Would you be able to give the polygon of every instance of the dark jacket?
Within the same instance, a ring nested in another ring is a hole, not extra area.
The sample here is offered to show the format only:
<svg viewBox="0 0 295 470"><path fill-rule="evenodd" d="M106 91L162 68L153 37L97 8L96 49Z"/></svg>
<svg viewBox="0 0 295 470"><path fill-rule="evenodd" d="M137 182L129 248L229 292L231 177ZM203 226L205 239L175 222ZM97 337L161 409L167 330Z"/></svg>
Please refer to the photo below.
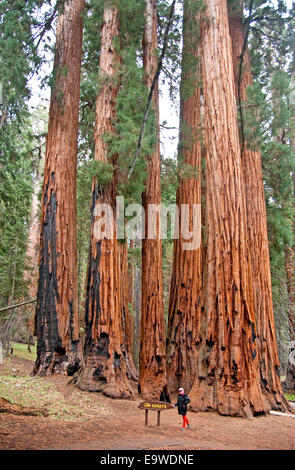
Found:
<svg viewBox="0 0 295 470"><path fill-rule="evenodd" d="M191 402L190 401L189 397L185 394L181 395L182 394L179 394L177 399L177 403L174 405L178 407L178 414L182 415L186 415L187 413L187 404Z"/></svg>

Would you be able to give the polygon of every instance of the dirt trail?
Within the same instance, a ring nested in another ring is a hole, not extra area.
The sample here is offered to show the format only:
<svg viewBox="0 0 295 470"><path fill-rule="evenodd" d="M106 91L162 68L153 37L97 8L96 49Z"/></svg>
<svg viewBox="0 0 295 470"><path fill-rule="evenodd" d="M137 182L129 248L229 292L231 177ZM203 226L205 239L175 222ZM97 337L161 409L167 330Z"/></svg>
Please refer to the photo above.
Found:
<svg viewBox="0 0 295 470"><path fill-rule="evenodd" d="M94 438L86 442L74 442L62 446L62 448L75 450L80 449L90 450L99 449L117 450L128 449L181 449L196 450L200 449L215 450L262 449L295 449L295 422L292 418L273 416L259 417L248 420L234 418L222 417L215 413L189 413L192 429L181 432L181 420L178 416L176 410L166 411L161 414L161 427L156 426L157 415L151 411L148 428L144 426L144 412L137 409L138 403L122 403L118 410L117 419L111 418L105 422L103 428L99 424Z"/></svg>
<svg viewBox="0 0 295 470"><path fill-rule="evenodd" d="M183 449L194 450L204 449L208 450L269 449L295 450L295 420L287 417L273 416L267 416L259 417L248 420L236 418L222 417L215 413L188 413L192 426L191 430L181 431L181 419L177 414L176 410L161 412L161 427L156 426L157 414L150 411L149 424L148 428L144 426L144 411L138 410L138 401L133 402L125 401L112 401L103 397L104 401L109 401L112 407L110 415L96 419L83 422L61 422L48 418L17 416L2 414L0 418L0 449L9 449L90 450L166 449L171 450ZM93 400L97 399L97 395L93 395Z"/></svg>
<svg viewBox="0 0 295 470"><path fill-rule="evenodd" d="M181 431L182 420L175 409L161 412L161 427L157 426L157 413L149 411L149 427L145 426L145 411L137 409L141 400L138 396L135 401L119 400L112 400L96 393L86 394L90 402L89 406L94 410L99 409L103 410L100 414L92 413L92 417L84 421L71 421L57 420L50 417L21 416L5 413L0 413L0 449L80 450L135 450L139 449L158 450L237 450L241 449L254 450L270 449L268 450L295 450L295 419L290 417L269 415L249 419L233 418L221 416L215 413L195 413L189 412L188 416L193 427L189 430ZM69 402L75 402L75 386L68 383L68 378L57 376L47 379Z"/></svg>

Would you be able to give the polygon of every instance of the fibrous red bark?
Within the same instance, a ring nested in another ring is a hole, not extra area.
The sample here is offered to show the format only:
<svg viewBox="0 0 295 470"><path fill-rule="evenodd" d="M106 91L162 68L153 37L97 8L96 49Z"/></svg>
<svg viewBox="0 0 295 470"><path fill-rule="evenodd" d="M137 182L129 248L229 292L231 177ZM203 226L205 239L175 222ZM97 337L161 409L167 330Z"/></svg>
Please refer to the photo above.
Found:
<svg viewBox="0 0 295 470"><path fill-rule="evenodd" d="M229 32L226 0L207 0L207 5L202 22L202 69L204 100L206 160L206 240L207 246L206 283L203 289L203 302L201 314L200 345L198 351L198 365L194 384L190 393L192 408L198 410L215 410L224 415L245 417L266 412L269 408L262 394L259 379L255 316L254 311L250 261L247 246L247 225L237 117L231 44Z"/></svg>
<svg viewBox="0 0 295 470"><path fill-rule="evenodd" d="M105 6L101 36L100 67L100 75L104 79L98 95L96 109L95 142L95 160L102 162L112 161L114 168L114 177L106 187L101 187L95 178L93 182L92 193L92 215L91 236L87 276L86 299L85 309L86 317L86 333L84 349L84 363L77 381L79 388L88 390L100 392L113 398L129 398L133 397L132 389L128 381L125 358L124 341L121 320L121 312L119 258L119 247L116 231L116 201L118 176L115 168L118 156L114 155L108 161L108 148L105 138L106 134L115 134L116 102L119 90L119 82L117 74L121 59L115 45L115 40L119 34L119 20L117 7L113 5ZM96 224L100 219L100 210L101 204L106 204L112 209L112 237L108 234L98 234L96 230Z"/></svg>
<svg viewBox="0 0 295 470"><path fill-rule="evenodd" d="M54 67L54 82L51 96L43 188L40 247L38 293L35 320L35 333L38 338L37 357L34 374L45 374L53 371L59 367L67 369L68 374L73 374L80 365L77 287L76 210L76 167L78 132L78 116L79 104L84 0L70 0L61 6L58 18Z"/></svg>
<svg viewBox="0 0 295 470"><path fill-rule="evenodd" d="M242 171L244 183L247 215L247 237L251 264L254 308L256 319L257 338L256 340L262 392L272 409L286 410L288 406L284 397L280 380L280 368L275 331L272 297L272 291L267 222L260 150L251 148L248 142L244 142L241 146L243 150L242 159ZM253 81L249 49L244 46L246 34L246 26L243 22L243 9L241 4L237 3L229 9L229 25L232 44L233 61L237 104L244 106L247 101L247 87L253 85Z"/></svg>
<svg viewBox="0 0 295 470"><path fill-rule="evenodd" d="M162 276L162 257L161 226L160 218L157 219L155 239L148 239L148 217L145 217L145 238L142 243L142 267L141 332L139 362L139 391L145 399L170 400L167 384L166 369L165 334ZM143 207L147 216L149 204L161 204L160 148L159 143L159 98L158 85L156 85L153 97L154 112L156 117L156 123L157 141L154 153L147 157L147 169L146 188L142 197ZM146 84L150 89L157 67L157 57L156 53L158 45L157 36L157 0L146 0L146 24L143 41L143 50L144 68L146 75Z"/></svg>
<svg viewBox="0 0 295 470"><path fill-rule="evenodd" d="M179 209L179 238L175 239L174 244L173 263L169 307L167 343L167 371L169 388L170 392L176 392L180 386L189 391L192 387L196 370L196 343L198 339L198 323L201 305L202 267L201 260L202 256L200 235L197 248L187 250L186 245L188 241L183 238L181 227L183 204L185 204L189 213L188 228L190 232L196 228L201 236L201 210L194 212L194 207L201 204L201 102L200 49L198 34L198 24L192 16L192 6L185 0L184 5L182 75L181 87L180 134L179 155L180 165L189 166L189 170L192 175L180 177L177 195L177 205ZM193 221L193 217L197 215L199 219ZM194 238L198 234L194 233Z"/></svg>

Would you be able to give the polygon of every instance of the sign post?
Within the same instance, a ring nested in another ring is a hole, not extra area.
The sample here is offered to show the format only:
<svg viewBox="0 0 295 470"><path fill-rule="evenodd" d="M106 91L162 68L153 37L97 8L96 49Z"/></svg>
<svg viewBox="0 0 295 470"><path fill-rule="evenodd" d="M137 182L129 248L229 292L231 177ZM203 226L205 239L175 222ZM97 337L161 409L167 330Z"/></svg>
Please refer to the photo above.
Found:
<svg viewBox="0 0 295 470"><path fill-rule="evenodd" d="M157 425L160 426L160 415L161 411L163 411L175 408L173 407L175 406L165 402L149 401L144 401L139 404L138 408L144 410L145 410L145 426L148 426L148 412L151 411L157 411Z"/></svg>

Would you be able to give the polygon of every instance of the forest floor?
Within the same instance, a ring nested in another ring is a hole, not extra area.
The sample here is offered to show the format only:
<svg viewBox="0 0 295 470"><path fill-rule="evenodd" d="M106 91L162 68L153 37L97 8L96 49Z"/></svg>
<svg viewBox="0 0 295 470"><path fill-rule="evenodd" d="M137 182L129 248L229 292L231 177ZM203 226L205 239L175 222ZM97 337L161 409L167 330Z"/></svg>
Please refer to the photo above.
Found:
<svg viewBox="0 0 295 470"><path fill-rule="evenodd" d="M145 413L137 408L141 397L136 397L135 401L119 400L112 400L99 394L80 391L77 387L69 383L69 378L61 376L53 376L49 378L31 377L33 362L21 349L16 351L0 365L0 396L22 407L34 406L46 409L47 416L24 416L4 412L0 413L0 449L5 450L134 450L242 450L295 450L295 421L292 417L271 415L256 417L250 420L220 416L216 413L188 413L192 428L181 432L182 421L175 408L161 413L161 426L157 427L157 413L149 412L149 426L145 426Z"/></svg>

